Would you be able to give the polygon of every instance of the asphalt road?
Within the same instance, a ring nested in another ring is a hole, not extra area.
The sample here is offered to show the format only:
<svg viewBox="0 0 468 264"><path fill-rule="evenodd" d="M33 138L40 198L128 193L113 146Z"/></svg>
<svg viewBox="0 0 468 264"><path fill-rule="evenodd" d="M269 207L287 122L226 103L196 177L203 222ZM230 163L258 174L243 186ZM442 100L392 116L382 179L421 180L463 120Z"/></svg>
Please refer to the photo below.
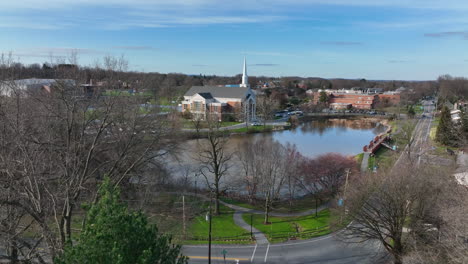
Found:
<svg viewBox="0 0 468 264"><path fill-rule="evenodd" d="M435 106L429 101L423 101L424 112L420 117L414 129L413 133L413 137L414 141L411 147L411 159L417 162L418 166L421 161L421 156L425 154L431 147L429 143L429 138L430 130L432 125L433 117L433 113ZM407 154L408 146L406 146L404 150L395 164L394 167L395 168L405 165L404 163L409 161Z"/></svg>
<svg viewBox="0 0 468 264"><path fill-rule="evenodd" d="M216 245L212 247L212 264L252 263L294 264L311 263L342 264L351 264L360 263L364 264L371 263L379 263L382 259L383 254L379 247L379 243L375 242L359 243L345 243L341 241L333 235L329 235L314 239L289 243L256 245L248 246ZM208 263L208 246L183 246L183 253L190 257L189 263L197 264L204 263ZM223 251L226 252L226 262L224 259ZM380 255L375 252L381 252Z"/></svg>

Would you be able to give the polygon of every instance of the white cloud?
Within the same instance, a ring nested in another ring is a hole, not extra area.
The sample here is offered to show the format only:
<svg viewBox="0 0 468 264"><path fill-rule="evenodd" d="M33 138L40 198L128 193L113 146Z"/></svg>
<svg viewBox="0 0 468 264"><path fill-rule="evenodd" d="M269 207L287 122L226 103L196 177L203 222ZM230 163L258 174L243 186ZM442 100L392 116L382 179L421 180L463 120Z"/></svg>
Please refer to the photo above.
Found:
<svg viewBox="0 0 468 264"><path fill-rule="evenodd" d="M422 27L428 24L450 24L467 22L466 15L461 15L455 18L446 12L468 12L468 1L452 0L316 0L238 0L234 1L216 0L78 0L28 0L14 1L0 0L0 27L40 29L47 29L52 30L80 26L94 27L115 30L134 28L161 28L185 25L243 24L252 23L266 23L278 21L302 19L296 15L291 15L290 12L299 12L311 9L318 5L346 6L391 7L399 8L441 10L442 15L438 18L415 19L414 21L405 21L398 18L393 21L382 21L368 22L369 18L362 18L365 22L351 22L355 25L360 26L401 28L410 27ZM4 18L7 14L14 14L14 20Z"/></svg>
<svg viewBox="0 0 468 264"><path fill-rule="evenodd" d="M377 6L395 7L419 9L451 9L453 10L468 9L468 1L456 0L447 0L443 1L439 0L256 0L258 1L246 0L229 1L219 0L98 0L49 0L45 1L41 0L32 0L10 1L0 1L0 8L17 9L42 9L65 8L81 6L86 6L90 7L97 6L109 6L120 7L125 6L133 9L162 8L182 8L186 9L203 8L208 8L213 10L228 9L266 9L289 6L290 7L298 6L327 5L352 6Z"/></svg>

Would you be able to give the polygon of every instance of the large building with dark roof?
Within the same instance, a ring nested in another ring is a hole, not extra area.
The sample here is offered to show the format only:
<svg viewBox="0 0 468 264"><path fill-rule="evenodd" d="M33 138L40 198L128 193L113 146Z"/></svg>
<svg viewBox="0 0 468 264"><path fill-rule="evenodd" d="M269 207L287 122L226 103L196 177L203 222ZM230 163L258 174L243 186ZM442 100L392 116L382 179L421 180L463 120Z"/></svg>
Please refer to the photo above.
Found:
<svg viewBox="0 0 468 264"><path fill-rule="evenodd" d="M214 118L220 121L223 120L233 119L245 121L251 121L255 119L256 115L256 97L248 82L247 68L245 58L244 61L242 83L239 85L213 86L193 86L185 93L183 102L182 103L182 112L190 112L194 118L205 119L209 116Z"/></svg>

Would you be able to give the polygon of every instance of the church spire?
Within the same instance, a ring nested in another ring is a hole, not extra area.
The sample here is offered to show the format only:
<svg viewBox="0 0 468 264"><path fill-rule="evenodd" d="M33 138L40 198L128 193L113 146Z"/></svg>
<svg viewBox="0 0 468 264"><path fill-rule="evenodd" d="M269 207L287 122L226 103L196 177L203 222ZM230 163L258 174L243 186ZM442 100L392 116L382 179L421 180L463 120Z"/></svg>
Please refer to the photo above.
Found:
<svg viewBox="0 0 468 264"><path fill-rule="evenodd" d="M249 86L248 81L247 69L246 58L244 57L243 74L242 78L242 82L241 87L247 87Z"/></svg>

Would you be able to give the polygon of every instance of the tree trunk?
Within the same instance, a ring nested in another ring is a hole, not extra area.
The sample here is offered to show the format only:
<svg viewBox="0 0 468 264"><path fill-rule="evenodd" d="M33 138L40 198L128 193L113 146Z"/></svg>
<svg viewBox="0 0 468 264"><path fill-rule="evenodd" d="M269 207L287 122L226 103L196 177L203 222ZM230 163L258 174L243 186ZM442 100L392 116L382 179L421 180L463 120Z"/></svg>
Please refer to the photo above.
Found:
<svg viewBox="0 0 468 264"><path fill-rule="evenodd" d="M220 213L220 211L219 206L220 208L219 201L219 192L216 193L215 204L215 215L219 215Z"/></svg>
<svg viewBox="0 0 468 264"><path fill-rule="evenodd" d="M265 200L265 213L264 224L268 224L269 222L269 208L270 210L269 205L270 201L269 201L270 199L268 194Z"/></svg>
<svg viewBox="0 0 468 264"><path fill-rule="evenodd" d="M61 228L60 232L61 238L61 244L62 250L69 241L71 244L71 226L72 216L73 206L68 203L67 203L62 213Z"/></svg>
<svg viewBox="0 0 468 264"><path fill-rule="evenodd" d="M219 206L220 208L219 203L219 196L220 198L219 189L219 183L220 182L216 181L215 186L215 210L214 214L217 215L221 214L220 213Z"/></svg>
<svg viewBox="0 0 468 264"><path fill-rule="evenodd" d="M393 253L394 259L394 264L401 264L403 263L402 258L403 252L403 248L401 240L401 238L398 238L394 239Z"/></svg>
<svg viewBox="0 0 468 264"><path fill-rule="evenodd" d="M9 247L9 257L12 264L16 264L19 263L18 258L18 252L17 245L15 241L11 241L11 245Z"/></svg>

